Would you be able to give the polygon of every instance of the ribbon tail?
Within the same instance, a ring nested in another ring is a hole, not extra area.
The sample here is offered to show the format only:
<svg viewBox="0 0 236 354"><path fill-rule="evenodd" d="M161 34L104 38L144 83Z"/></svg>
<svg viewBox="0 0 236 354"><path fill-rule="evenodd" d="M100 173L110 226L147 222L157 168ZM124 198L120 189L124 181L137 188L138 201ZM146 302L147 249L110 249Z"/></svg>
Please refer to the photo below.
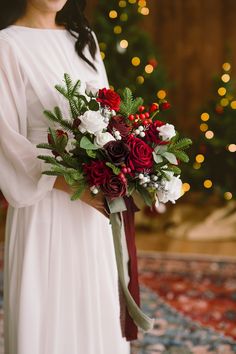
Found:
<svg viewBox="0 0 236 354"><path fill-rule="evenodd" d="M142 312L142 311L136 303L130 293L126 283L125 278L123 259L123 255L121 239L122 225L122 217L119 212L115 213L110 213L110 220L112 228L114 246L115 250L116 260L119 279L121 287L123 291L126 302L127 309L130 315L134 321L136 325L144 331L148 331L152 329L154 324L154 319L149 318L146 314Z"/></svg>

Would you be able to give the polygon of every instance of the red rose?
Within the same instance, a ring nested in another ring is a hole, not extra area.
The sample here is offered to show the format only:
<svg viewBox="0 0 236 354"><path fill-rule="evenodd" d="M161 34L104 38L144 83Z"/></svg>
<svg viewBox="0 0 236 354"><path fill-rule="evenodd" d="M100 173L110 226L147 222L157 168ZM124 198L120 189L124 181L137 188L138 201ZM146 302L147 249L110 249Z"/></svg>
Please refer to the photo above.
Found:
<svg viewBox="0 0 236 354"><path fill-rule="evenodd" d="M161 121L157 120L151 124L145 132L145 136L143 139L145 142L150 144L153 143L156 145L161 145L166 144L166 142L160 139L159 134L159 130L158 132L157 127L161 127L161 126L165 125L165 123Z"/></svg>
<svg viewBox="0 0 236 354"><path fill-rule="evenodd" d="M153 149L142 140L138 138L132 137L127 141L127 145L128 145L130 149L130 153L127 162L127 166L131 168L131 170L139 172L144 170L145 169L150 169L153 165L153 154L152 156Z"/></svg>
<svg viewBox="0 0 236 354"><path fill-rule="evenodd" d="M103 147L105 150L106 155L113 164L118 166L125 162L129 154L129 147L124 142L119 140L120 141L111 141L105 144Z"/></svg>
<svg viewBox="0 0 236 354"><path fill-rule="evenodd" d="M109 176L106 181L102 186L101 184L101 190L103 191L104 195L110 198L111 199L116 199L114 198L125 196L127 192L127 185L125 181L121 179L119 175L117 175L113 174Z"/></svg>
<svg viewBox="0 0 236 354"><path fill-rule="evenodd" d="M112 173L111 169L107 167L103 161L92 161L92 162L88 164L84 164L83 167L84 172L87 176L88 181L90 186L95 186L93 185L99 186L106 182L106 181Z"/></svg>
<svg viewBox="0 0 236 354"><path fill-rule="evenodd" d="M129 135L131 128L125 121L125 118L121 116L113 116L110 120L110 121L107 128L108 132L113 133L113 130L115 130L119 131L122 138L126 138Z"/></svg>
<svg viewBox="0 0 236 354"><path fill-rule="evenodd" d="M110 89L109 89L104 88L99 90L97 101L100 102L102 107L108 106L112 110L118 111L119 109L121 99L119 95L114 91Z"/></svg>

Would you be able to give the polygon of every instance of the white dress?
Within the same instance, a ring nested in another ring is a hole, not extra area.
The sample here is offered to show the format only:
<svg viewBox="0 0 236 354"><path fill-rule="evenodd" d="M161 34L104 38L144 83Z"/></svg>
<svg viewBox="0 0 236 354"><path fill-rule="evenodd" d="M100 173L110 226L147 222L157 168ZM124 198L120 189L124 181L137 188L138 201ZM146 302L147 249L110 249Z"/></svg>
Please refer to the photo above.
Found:
<svg viewBox="0 0 236 354"><path fill-rule="evenodd" d="M54 177L40 175L45 167L37 157L40 151L35 145L46 140L48 121L42 113L44 109L51 109L58 105L66 112L65 101L54 88L55 84L61 83L65 72L71 75L74 80L80 79L84 82L96 83L100 87L108 86L106 74L99 51L94 62L97 69L97 73L78 56L74 49L75 40L67 30L47 29L38 29L15 26L0 31L0 188L10 204L7 215L4 266L5 354L129 354L131 345L121 336L117 274L111 229L108 219L93 208L79 200L71 202L67 193L53 189ZM87 48L85 54L91 58Z"/></svg>

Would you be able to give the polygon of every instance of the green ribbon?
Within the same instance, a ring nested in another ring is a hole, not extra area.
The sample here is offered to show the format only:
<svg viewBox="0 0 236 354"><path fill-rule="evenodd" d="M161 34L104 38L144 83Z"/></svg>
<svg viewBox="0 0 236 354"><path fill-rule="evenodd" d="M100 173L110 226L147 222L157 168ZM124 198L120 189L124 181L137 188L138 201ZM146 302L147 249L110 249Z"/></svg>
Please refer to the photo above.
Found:
<svg viewBox="0 0 236 354"><path fill-rule="evenodd" d="M107 200L108 204L111 214L110 215L110 220L112 228L114 246L115 250L116 260L119 279L124 295L126 302L127 309L130 315L134 321L136 325L144 331L148 331L152 329L154 324L154 319L149 318L146 314L142 312L138 305L137 305L129 291L128 287L125 280L125 276L123 258L123 254L122 243L121 241L123 228L122 227L122 216L121 212L127 209L123 198L118 198L111 202L112 201Z"/></svg>

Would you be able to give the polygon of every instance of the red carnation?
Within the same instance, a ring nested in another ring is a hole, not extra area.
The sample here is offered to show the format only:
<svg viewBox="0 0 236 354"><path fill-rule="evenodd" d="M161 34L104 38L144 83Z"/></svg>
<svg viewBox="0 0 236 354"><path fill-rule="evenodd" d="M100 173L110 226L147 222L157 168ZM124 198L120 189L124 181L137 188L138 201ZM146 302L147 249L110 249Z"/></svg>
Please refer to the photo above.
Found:
<svg viewBox="0 0 236 354"><path fill-rule="evenodd" d="M121 179L119 175L112 174L106 179L105 183L101 186L101 190L103 191L104 195L110 198L111 199L116 199L114 198L125 196L127 192L127 185L125 181Z"/></svg>
<svg viewBox="0 0 236 354"><path fill-rule="evenodd" d="M131 168L132 171L136 171L139 172L145 170L143 169L148 169L152 168L153 164L153 154L152 156L153 149L142 140L138 138L132 137L128 139L127 145L128 145L130 149L130 153L127 162L127 166Z"/></svg>
<svg viewBox="0 0 236 354"><path fill-rule="evenodd" d="M121 99L119 95L114 91L110 89L109 89L104 88L99 90L97 101L100 102L101 106L103 107L107 106L112 110L118 111L120 106Z"/></svg>
<svg viewBox="0 0 236 354"><path fill-rule="evenodd" d="M110 121L107 128L108 132L113 133L113 129L114 129L120 132L121 137L124 138L128 136L130 132L131 128L125 121L125 118L121 116L113 116L110 120Z"/></svg>
<svg viewBox="0 0 236 354"><path fill-rule="evenodd" d="M93 161L90 163L84 164L83 167L84 172L87 176L88 181L90 186L99 186L105 183L112 173L111 169L107 167L103 161Z"/></svg>

